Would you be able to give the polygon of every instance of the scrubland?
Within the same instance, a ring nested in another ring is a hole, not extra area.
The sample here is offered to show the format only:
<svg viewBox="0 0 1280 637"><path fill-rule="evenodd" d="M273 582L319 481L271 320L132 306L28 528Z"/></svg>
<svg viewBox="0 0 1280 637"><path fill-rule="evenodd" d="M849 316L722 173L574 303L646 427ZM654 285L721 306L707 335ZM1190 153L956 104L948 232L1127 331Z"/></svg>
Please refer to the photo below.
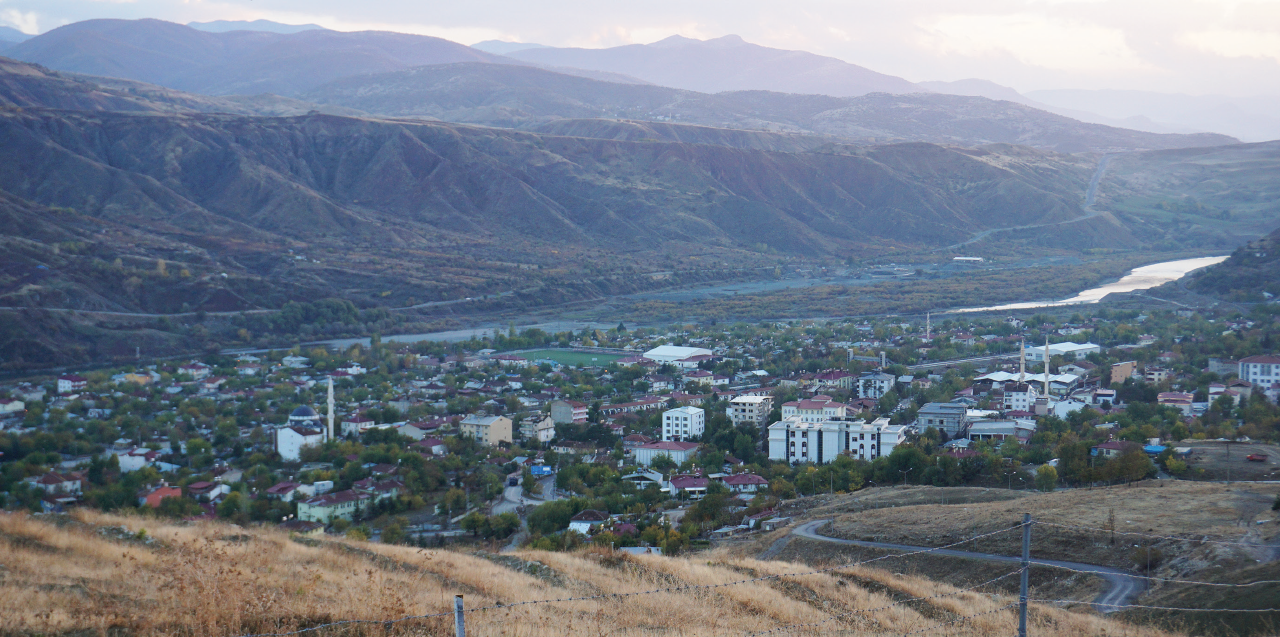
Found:
<svg viewBox="0 0 1280 637"><path fill-rule="evenodd" d="M809 565L735 558L720 550L684 558L615 555L599 548L576 553L525 552L501 556L291 536L273 529L236 527L215 522L173 523L79 511L70 516L33 517L22 514L0 515L0 632L5 634L78 635L234 635L285 632L341 620L365 620L307 632L311 635L449 635L453 633L452 602L455 594L465 595L469 635L744 635L764 631L791 634L889 635L913 632L965 636L1008 635L1016 631L1016 598L976 590L963 591L925 579L869 568L836 569L822 574L788 575L811 570ZM1033 605L1030 615L1031 635L1171 635L1079 612ZM684 587L727 584L770 575L781 577L713 588ZM531 600L562 600L508 607L486 608ZM384 624L409 615L441 615Z"/></svg>

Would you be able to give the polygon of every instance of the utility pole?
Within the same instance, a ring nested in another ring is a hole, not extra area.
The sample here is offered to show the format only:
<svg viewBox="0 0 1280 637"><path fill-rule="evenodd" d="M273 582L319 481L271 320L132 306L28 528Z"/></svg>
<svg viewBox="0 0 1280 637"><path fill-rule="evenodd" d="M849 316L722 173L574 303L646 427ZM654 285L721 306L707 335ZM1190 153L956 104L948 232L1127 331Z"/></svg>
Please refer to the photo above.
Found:
<svg viewBox="0 0 1280 637"><path fill-rule="evenodd" d="M465 637L466 633L465 628L465 621L463 595L455 595L454 606L455 628L455 633L456 637Z"/></svg>
<svg viewBox="0 0 1280 637"><path fill-rule="evenodd" d="M1027 637L1027 614L1029 579L1031 524L1031 517L1030 513L1024 513L1023 523L1021 573L1021 580L1019 604L1019 637Z"/></svg>

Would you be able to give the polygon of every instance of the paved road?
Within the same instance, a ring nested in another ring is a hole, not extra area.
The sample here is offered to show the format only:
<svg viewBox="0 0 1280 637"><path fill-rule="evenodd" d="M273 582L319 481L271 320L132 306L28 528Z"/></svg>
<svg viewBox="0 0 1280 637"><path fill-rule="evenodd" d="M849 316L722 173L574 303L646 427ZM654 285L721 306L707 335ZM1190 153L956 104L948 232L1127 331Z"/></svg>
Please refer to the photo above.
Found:
<svg viewBox="0 0 1280 637"><path fill-rule="evenodd" d="M1090 564L1032 558L1030 562L1034 564L1060 566L1095 574L1107 582L1108 588L1098 595L1092 603L1100 612L1108 613L1120 610L1119 606L1128 604L1145 589L1145 581L1118 569ZM898 544L841 539L820 534L816 531L831 520L822 519L798 525L790 534L813 540L873 548L906 551L917 551L931 548ZM932 554L963 558L1020 564L1020 557L981 553L951 549L936 549Z"/></svg>

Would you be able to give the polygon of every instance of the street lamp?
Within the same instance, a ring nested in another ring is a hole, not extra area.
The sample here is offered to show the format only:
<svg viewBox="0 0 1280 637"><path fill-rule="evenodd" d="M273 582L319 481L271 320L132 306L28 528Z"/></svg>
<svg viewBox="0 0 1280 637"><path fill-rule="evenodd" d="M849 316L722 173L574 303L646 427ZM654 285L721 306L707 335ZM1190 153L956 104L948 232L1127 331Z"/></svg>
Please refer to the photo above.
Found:
<svg viewBox="0 0 1280 637"><path fill-rule="evenodd" d="M904 477L903 478L903 486L905 486L905 482L907 474L909 474L912 470L913 472L914 467L912 467L905 470L899 470L899 473L902 473Z"/></svg>

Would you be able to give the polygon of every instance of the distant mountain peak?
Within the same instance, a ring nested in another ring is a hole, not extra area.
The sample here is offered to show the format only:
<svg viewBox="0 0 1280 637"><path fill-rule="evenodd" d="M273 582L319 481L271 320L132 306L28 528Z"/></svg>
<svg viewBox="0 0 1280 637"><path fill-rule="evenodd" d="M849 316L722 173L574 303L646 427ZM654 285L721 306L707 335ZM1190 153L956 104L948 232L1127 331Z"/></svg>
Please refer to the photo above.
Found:
<svg viewBox="0 0 1280 637"><path fill-rule="evenodd" d="M502 55L530 49L547 48L546 45L531 43L514 42L501 40L487 40L470 45L471 47L491 54Z"/></svg>

